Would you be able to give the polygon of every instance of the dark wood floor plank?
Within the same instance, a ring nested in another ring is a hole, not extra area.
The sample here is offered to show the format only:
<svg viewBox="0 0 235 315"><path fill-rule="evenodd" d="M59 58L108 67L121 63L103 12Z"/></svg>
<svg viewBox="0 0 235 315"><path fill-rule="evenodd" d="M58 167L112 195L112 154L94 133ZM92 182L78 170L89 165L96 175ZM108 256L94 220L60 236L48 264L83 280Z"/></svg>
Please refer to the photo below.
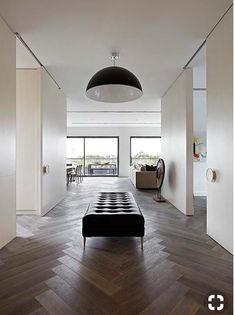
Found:
<svg viewBox="0 0 235 315"><path fill-rule="evenodd" d="M33 274L26 279L20 279L20 282L15 281L11 281L7 283L7 290L3 288L0 293L0 308L1 306L1 300L4 300L16 294L21 291L32 287L36 284L41 282L55 275L53 271L51 269L47 269Z"/></svg>
<svg viewBox="0 0 235 315"><path fill-rule="evenodd" d="M12 304L10 304L1 309L1 315L23 315L28 314L37 309L41 306L40 305L34 298L32 299L22 300L18 300L18 301Z"/></svg>
<svg viewBox="0 0 235 315"><path fill-rule="evenodd" d="M29 315L48 315L49 313L42 307L39 308L29 313Z"/></svg>
<svg viewBox="0 0 235 315"><path fill-rule="evenodd" d="M232 276L232 272L227 270L226 268L219 268L219 269L214 266L213 270L209 265L201 264L200 263L189 260L183 260L181 256L173 255L169 255L167 259L179 265L184 267L189 268L193 271L202 273L206 274L206 275L219 280L220 281L222 281L231 285L233 281Z"/></svg>
<svg viewBox="0 0 235 315"><path fill-rule="evenodd" d="M60 252L68 247L67 245L59 245L55 244L50 246L46 246L46 248L40 250L36 249L30 250L26 252L18 253L14 256L7 257L7 258L3 260L4 264L2 271L4 271L4 266L6 270L7 269L13 268L19 266L46 256L56 253Z"/></svg>
<svg viewBox="0 0 235 315"><path fill-rule="evenodd" d="M24 272L26 272L32 269L50 262L55 262L57 259L58 258L64 255L64 253L58 252L56 253L51 255L45 256L41 258L34 260L22 265L11 268L4 268L2 271L0 267L0 283L4 280L23 273ZM5 265L4 267L9 267Z"/></svg>
<svg viewBox="0 0 235 315"><path fill-rule="evenodd" d="M157 268L152 268L151 272L148 273L144 276L138 279L137 280L133 279L133 283L128 285L124 287L118 292L113 296L118 302L120 306L120 310L118 314L128 314L129 311L131 315L132 314L138 314L150 304L163 292L169 288L172 284L178 280L181 276L180 274L175 272L169 268L166 268L164 273L161 271L159 266L155 267Z"/></svg>
<svg viewBox="0 0 235 315"><path fill-rule="evenodd" d="M180 265L175 265L173 268L182 274L189 279L200 281L200 283L207 285L210 285L212 289L217 287L221 290L225 291L231 294L232 294L233 290L231 286L232 285L219 280L218 278L211 277L209 276L205 273L199 271L199 272L186 267L184 267Z"/></svg>
<svg viewBox="0 0 235 315"><path fill-rule="evenodd" d="M195 301L188 297L184 296L173 309L169 314L170 315L195 315L198 311L200 309L200 305Z"/></svg>
<svg viewBox="0 0 235 315"><path fill-rule="evenodd" d="M47 286L51 289L73 309L81 315L92 314L102 315L103 313L92 303L88 303L87 299L66 282L58 276L56 276L46 281Z"/></svg>
<svg viewBox="0 0 235 315"><path fill-rule="evenodd" d="M68 305L51 290L48 290L44 292L37 296L36 295L36 300L47 310L50 315L73 315L77 314L76 312L71 309Z"/></svg>
<svg viewBox="0 0 235 315"><path fill-rule="evenodd" d="M109 260L99 251L93 251L87 250L85 254L83 248L81 249L76 246L72 246L74 247L64 250L64 253L73 258L85 266L96 271L97 272L107 280L111 280L119 276L120 274L121 273L117 271L117 266L113 263L114 262Z"/></svg>
<svg viewBox="0 0 235 315"><path fill-rule="evenodd" d="M16 293L6 294L5 298L2 298L0 301L0 315L2 309L5 308L10 305L13 306L16 304L18 304L17 305L28 301L31 300L37 295L47 290L47 287L45 283L44 282L40 282L35 285L33 285L28 288L22 288L22 290L21 291L17 290L14 292ZM7 293L9 293L8 290Z"/></svg>
<svg viewBox="0 0 235 315"><path fill-rule="evenodd" d="M101 276L95 271L91 269L90 269L83 265L79 263L74 259L69 256L64 256L60 258L59 257L59 261L65 265L85 279L108 295L111 295L118 291L120 288L116 285L109 281L108 281Z"/></svg>
<svg viewBox="0 0 235 315"><path fill-rule="evenodd" d="M37 283L38 280L42 279L42 280L46 279L47 276L52 276L53 274L52 268L58 266L60 263L57 261L52 261L42 265L38 265L38 266L18 274L1 281L0 284L0 300L3 296L5 297L8 293L9 295L9 291L13 292L14 290L18 291L16 290L21 287L25 287L31 283ZM6 287L10 288L8 289L10 290L6 291Z"/></svg>
<svg viewBox="0 0 235 315"><path fill-rule="evenodd" d="M95 286L94 286L88 281L64 265L60 265L60 266L53 268L53 271L61 278L76 290L82 296L86 299L88 304L89 303L94 304L97 308L102 310L104 314L111 314L118 308L118 304L112 297L108 296L105 294Z"/></svg>
<svg viewBox="0 0 235 315"><path fill-rule="evenodd" d="M139 265L135 263L133 267L129 270L125 270L125 271L122 275L115 279L115 283L122 288L126 288L129 286L131 286L137 282L139 283L143 281L146 277L161 276L163 272L170 271L173 264L166 260L164 255L160 254L151 257L151 259L147 260L146 264L141 264Z"/></svg>
<svg viewBox="0 0 235 315"><path fill-rule="evenodd" d="M177 281L165 291L156 299L150 304L146 307L144 311L139 314L142 315L149 315L156 314L167 315L174 307L178 302L178 301L182 299L189 289L185 286L184 286Z"/></svg>

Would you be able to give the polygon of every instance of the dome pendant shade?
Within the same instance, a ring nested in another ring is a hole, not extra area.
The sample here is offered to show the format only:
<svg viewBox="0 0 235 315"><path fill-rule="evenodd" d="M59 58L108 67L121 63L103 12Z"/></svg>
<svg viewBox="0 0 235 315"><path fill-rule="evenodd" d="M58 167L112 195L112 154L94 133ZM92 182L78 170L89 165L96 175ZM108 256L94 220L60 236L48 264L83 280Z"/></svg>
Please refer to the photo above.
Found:
<svg viewBox="0 0 235 315"><path fill-rule="evenodd" d="M116 66L112 66L103 69L99 71L93 76L89 82L87 87L86 92L87 97L93 100L103 102L117 103L130 101L135 100L141 97L143 93L141 85L139 81L135 75L126 69L121 67Z"/></svg>

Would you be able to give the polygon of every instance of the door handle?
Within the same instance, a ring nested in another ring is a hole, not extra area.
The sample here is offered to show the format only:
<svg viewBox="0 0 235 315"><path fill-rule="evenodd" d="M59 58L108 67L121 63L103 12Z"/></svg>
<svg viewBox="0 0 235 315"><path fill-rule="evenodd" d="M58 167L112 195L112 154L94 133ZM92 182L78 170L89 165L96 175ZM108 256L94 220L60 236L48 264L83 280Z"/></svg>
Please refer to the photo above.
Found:
<svg viewBox="0 0 235 315"><path fill-rule="evenodd" d="M206 177L208 182L215 182L216 180L216 171L210 168L208 168L206 172Z"/></svg>

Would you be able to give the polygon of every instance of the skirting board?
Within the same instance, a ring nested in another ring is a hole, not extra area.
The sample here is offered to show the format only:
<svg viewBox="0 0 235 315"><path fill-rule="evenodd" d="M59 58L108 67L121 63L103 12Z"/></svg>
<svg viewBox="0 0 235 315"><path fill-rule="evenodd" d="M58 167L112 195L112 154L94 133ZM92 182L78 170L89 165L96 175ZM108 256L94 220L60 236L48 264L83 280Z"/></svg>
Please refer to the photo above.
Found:
<svg viewBox="0 0 235 315"><path fill-rule="evenodd" d="M196 191L198 192L193 192L194 196L200 196L198 197L202 196L205 196L206 198L207 194L207 193L203 191Z"/></svg>
<svg viewBox="0 0 235 315"><path fill-rule="evenodd" d="M47 213L59 203L65 198L65 193L64 195L59 197L57 200L52 203L48 204L45 207L44 205L44 209L41 210L41 213L35 210L16 210L16 215L38 215L43 216Z"/></svg>
<svg viewBox="0 0 235 315"><path fill-rule="evenodd" d="M52 203L48 204L44 206L41 212L41 216L43 216L49 212L51 210L59 203L65 198L65 194L64 193L62 197L61 195L58 199L57 197L57 200Z"/></svg>
<svg viewBox="0 0 235 315"><path fill-rule="evenodd" d="M209 231L207 229L207 235L217 243L221 246L227 251L233 255L233 248L229 248L223 244L218 240L216 235L215 235Z"/></svg>
<svg viewBox="0 0 235 315"><path fill-rule="evenodd" d="M16 210L16 215L38 215L38 212L35 210Z"/></svg>

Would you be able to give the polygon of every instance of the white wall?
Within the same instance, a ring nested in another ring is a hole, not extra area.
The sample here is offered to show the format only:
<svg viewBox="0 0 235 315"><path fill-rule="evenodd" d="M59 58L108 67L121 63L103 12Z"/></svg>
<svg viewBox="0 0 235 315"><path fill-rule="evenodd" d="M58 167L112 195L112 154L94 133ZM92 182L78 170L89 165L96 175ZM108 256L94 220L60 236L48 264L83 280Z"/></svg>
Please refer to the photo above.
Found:
<svg viewBox="0 0 235 315"><path fill-rule="evenodd" d="M207 194L207 188L206 175L207 163L205 162L193 162L193 192L194 196L206 196Z"/></svg>
<svg viewBox="0 0 235 315"><path fill-rule="evenodd" d="M15 113L16 103L15 99L16 91L16 75L15 71L16 63L16 59L15 36L10 31L3 21L0 18L0 39L1 43L0 48L0 125L0 248L2 247L15 237L16 231L16 225L15 220L16 216L15 211L16 208L15 203Z"/></svg>
<svg viewBox="0 0 235 315"><path fill-rule="evenodd" d="M43 165L49 165L50 169L49 174L44 174L42 180L42 214L46 213L60 201L64 198L66 191L66 137L67 133L66 124L66 99L62 91L58 89L58 88L52 80L44 70L42 70L42 148L42 161Z"/></svg>
<svg viewBox="0 0 235 315"><path fill-rule="evenodd" d="M200 91L195 90L193 93L193 131L198 134L202 133L206 133L207 127L207 91Z"/></svg>
<svg viewBox="0 0 235 315"><path fill-rule="evenodd" d="M233 35L232 31L233 27L232 7L209 37L207 41L207 113L207 146L208 152L207 163L208 167L217 171L217 179L215 183L208 182L207 187L207 233L228 250L232 253L233 247Z"/></svg>
<svg viewBox="0 0 235 315"><path fill-rule="evenodd" d="M166 165L166 174L163 186L162 193L165 198L177 208L185 214L190 215L194 214L193 205L193 172L192 149L193 125L193 76L192 69L186 69L169 89L162 99L162 155Z"/></svg>
<svg viewBox="0 0 235 315"><path fill-rule="evenodd" d="M129 172L130 160L130 136L160 136L160 128L156 127L67 127L67 135L70 136L119 136L119 176L128 176Z"/></svg>
<svg viewBox="0 0 235 315"><path fill-rule="evenodd" d="M206 105L207 97L207 91L197 91L197 90L193 92L193 135L205 141L206 145L207 115L207 103ZM194 196L206 196L207 193L206 188L206 161L193 161L193 190ZM197 75L201 75L198 70ZM202 88L206 85L201 85ZM196 67L193 72L198 68ZM205 84L204 79L203 82ZM194 77L195 79L195 74Z"/></svg>
<svg viewBox="0 0 235 315"><path fill-rule="evenodd" d="M17 213L32 214L40 214L41 194L41 112L40 95L41 69L17 69L16 94L16 157L16 207Z"/></svg>

